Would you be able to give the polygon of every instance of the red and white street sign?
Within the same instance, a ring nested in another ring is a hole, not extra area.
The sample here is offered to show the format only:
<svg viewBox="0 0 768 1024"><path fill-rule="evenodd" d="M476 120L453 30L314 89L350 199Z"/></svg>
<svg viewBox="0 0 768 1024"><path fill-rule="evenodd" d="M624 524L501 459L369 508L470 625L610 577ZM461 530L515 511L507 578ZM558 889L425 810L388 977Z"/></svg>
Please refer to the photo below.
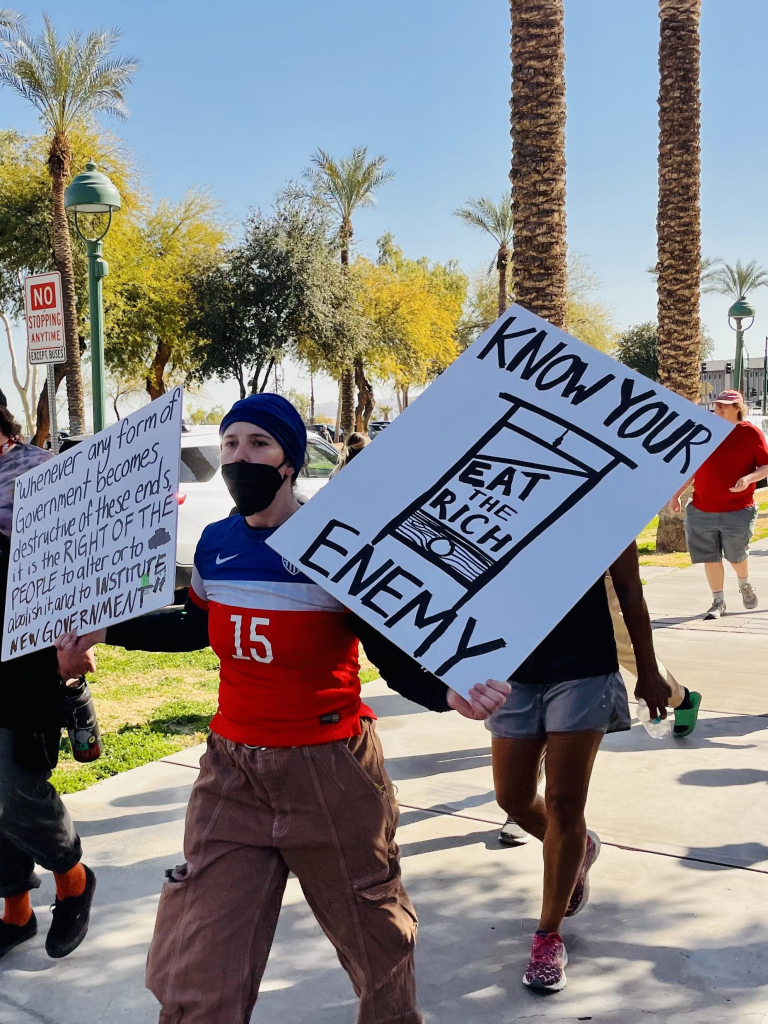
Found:
<svg viewBox="0 0 768 1024"><path fill-rule="evenodd" d="M66 362L66 351L62 301L61 276L58 271L43 274L27 276L25 280L25 306L26 314L28 363L33 364L53 364Z"/></svg>

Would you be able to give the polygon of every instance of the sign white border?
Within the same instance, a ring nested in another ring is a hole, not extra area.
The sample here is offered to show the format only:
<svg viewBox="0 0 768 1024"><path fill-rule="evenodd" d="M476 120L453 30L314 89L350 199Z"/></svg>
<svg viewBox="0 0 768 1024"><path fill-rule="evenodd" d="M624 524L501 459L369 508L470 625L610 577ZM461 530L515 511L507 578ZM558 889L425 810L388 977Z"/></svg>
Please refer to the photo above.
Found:
<svg viewBox="0 0 768 1024"><path fill-rule="evenodd" d="M509 677L729 432L728 423L515 305L492 326L359 456L274 534L269 542L277 551L430 670L463 693L477 680Z"/></svg>

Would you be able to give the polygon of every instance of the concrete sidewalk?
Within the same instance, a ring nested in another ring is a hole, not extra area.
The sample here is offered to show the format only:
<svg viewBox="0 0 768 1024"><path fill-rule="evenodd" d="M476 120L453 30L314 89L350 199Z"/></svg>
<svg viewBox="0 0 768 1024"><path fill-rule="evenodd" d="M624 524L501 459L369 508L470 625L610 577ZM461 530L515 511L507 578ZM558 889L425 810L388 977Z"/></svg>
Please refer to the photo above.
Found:
<svg viewBox="0 0 768 1024"><path fill-rule="evenodd" d="M587 814L604 841L587 910L563 928L571 959L568 989L550 998L537 998L520 984L541 895L541 851L536 841L517 849L501 848L495 835L503 816L493 799L488 736L482 724L426 712L375 682L364 689L377 714L390 772L399 791L404 878L420 914L418 962L420 1001L429 1024L506 1024L527 1019L638 1024L651 1018L662 1024L766 1024L768 1004L768 835L768 789L765 681L768 643L760 613L726 618L713 629L690 615L707 607L707 590L698 568L649 574L647 594L662 655L685 684L703 690L706 710L695 736L683 741L652 742L639 726L605 740L597 761ZM10 954L0 965L0 1024L81 1024L83 1020L148 1024L157 1020L156 1001L143 989L143 968L164 868L182 861L183 815L202 748L193 749L114 778L68 799L99 882L91 932L81 949L57 963L44 956L42 937ZM346 977L306 905L296 879L291 879L254 1021L282 1024L353 1024L356 1003ZM755 550L752 574L762 601L768 604L768 543ZM42 933L46 928L53 887L49 875L34 895ZM736 597L728 589L729 606L737 612Z"/></svg>

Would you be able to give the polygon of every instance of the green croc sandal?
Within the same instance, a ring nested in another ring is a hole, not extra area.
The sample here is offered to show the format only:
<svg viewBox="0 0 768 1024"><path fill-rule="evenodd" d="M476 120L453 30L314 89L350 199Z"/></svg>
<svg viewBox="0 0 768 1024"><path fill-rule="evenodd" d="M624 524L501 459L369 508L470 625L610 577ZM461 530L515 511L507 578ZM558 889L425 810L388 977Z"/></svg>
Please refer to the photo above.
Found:
<svg viewBox="0 0 768 1024"><path fill-rule="evenodd" d="M675 722L673 732L674 738L683 738L691 735L696 726L700 706L702 698L701 694L695 691L689 691L689 702L693 706L685 710L678 708L674 710Z"/></svg>

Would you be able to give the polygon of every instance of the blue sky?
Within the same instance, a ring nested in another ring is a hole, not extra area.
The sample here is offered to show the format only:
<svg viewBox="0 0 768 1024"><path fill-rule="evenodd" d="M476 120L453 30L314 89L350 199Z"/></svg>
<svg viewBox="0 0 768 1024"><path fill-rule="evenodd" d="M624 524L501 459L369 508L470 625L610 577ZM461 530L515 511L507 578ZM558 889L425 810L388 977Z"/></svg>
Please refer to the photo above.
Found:
<svg viewBox="0 0 768 1024"><path fill-rule="evenodd" d="M344 0L322 5L308 0L222 0L216 5L189 0L102 0L96 24L92 2L52 0L43 5L18 1L37 27L41 10L48 9L61 29L117 26L124 32L119 51L139 56L144 65L128 95L131 119L119 129L146 169L155 196L179 197L190 184L210 185L233 218L241 219L251 206L266 206L288 177L298 177L317 145L341 156L357 143L386 156L397 177L382 190L376 210L360 212L355 223L359 251L371 252L380 233L391 230L408 255L443 260L455 256L469 272L486 265L491 254L485 238L460 224L450 213L469 196L498 195L508 184L509 15L506 0L391 0L383 6ZM602 294L622 326L656 317L654 286L645 269L655 261L658 18L654 1L566 0L568 211L569 245L584 256L602 280ZM702 24L702 247L706 255L768 263L767 132L768 86L764 72L768 38L768 4L763 0L741 0L737 10L724 0L705 0ZM725 299L705 296L701 311L721 357L732 354L733 335L725 323ZM0 123L34 129L34 114L5 90L0 93ZM768 326L768 290L754 294L759 316L747 340L751 355L759 355ZM7 366L0 365L0 381L5 385Z"/></svg>

